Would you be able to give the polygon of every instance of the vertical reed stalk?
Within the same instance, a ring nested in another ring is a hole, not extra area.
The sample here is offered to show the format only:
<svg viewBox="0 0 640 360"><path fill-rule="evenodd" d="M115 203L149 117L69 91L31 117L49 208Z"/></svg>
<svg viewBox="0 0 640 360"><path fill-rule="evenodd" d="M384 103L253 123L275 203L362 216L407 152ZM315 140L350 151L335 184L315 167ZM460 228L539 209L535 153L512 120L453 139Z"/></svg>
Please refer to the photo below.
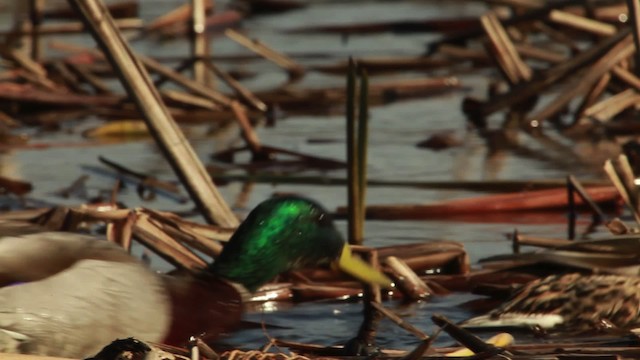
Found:
<svg viewBox="0 0 640 360"><path fill-rule="evenodd" d="M577 215L576 212L576 207L575 203L574 198L575 189L569 177L567 177L567 181L566 188L567 186L568 206L568 212L569 210L568 219L568 239L573 240L575 239L575 231Z"/></svg>
<svg viewBox="0 0 640 360"><path fill-rule="evenodd" d="M41 25L43 21L44 0L29 0L29 14L31 25L31 29L32 33L31 38L31 59L37 62L41 60L42 54L42 48L40 39L41 37Z"/></svg>
<svg viewBox="0 0 640 360"><path fill-rule="evenodd" d="M636 0L627 0L628 13L631 21L632 27L632 32L636 49L634 55L636 63L635 66L635 74L640 76L640 3Z"/></svg>
<svg viewBox="0 0 640 360"><path fill-rule="evenodd" d="M350 244L360 244L362 239L357 227L357 220L359 212L358 207L359 202L358 197L359 193L357 189L359 184L358 178L356 137L355 124L356 120L355 107L356 71L356 65L352 58L350 58L347 74L346 107L346 134L348 175L348 240Z"/></svg>
<svg viewBox="0 0 640 360"><path fill-rule="evenodd" d="M368 77L366 71L361 70L359 75L360 79L358 106L358 125L356 133L356 113L355 104L357 80L356 75L359 69L350 57L347 78L346 110L347 130L347 152L348 174L348 234L349 244L362 245L364 236L364 224L366 204L365 202L367 178L366 170L367 162L368 128Z"/></svg>
<svg viewBox="0 0 640 360"><path fill-rule="evenodd" d="M362 69L360 73L360 85L359 98L358 121L357 148L357 165L358 203L357 224L359 237L358 239L359 243L363 243L364 233L364 224L366 212L367 165L368 125L369 116L368 107L368 78L366 70Z"/></svg>
<svg viewBox="0 0 640 360"><path fill-rule="evenodd" d="M193 65L193 79L200 84L210 85L211 79L211 75L206 67L206 61L208 61L209 50L208 37L206 33L206 5L204 0L191 0L191 27L190 31L191 41L191 48L192 56L194 60Z"/></svg>

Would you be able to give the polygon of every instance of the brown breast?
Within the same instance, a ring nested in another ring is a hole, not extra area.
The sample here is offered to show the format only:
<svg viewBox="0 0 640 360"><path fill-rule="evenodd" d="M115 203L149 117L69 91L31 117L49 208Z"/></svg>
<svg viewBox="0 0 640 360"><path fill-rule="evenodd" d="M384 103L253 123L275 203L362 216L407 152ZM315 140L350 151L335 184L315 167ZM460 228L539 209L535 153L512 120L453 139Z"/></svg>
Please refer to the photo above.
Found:
<svg viewBox="0 0 640 360"><path fill-rule="evenodd" d="M234 330L241 320L242 312L242 297L239 291L230 283L212 276L205 276L198 279L191 277L166 277L167 288L169 289L172 305L172 323L170 331L165 340L166 344L177 346L185 346L191 336L198 336L207 342L216 338L222 333Z"/></svg>

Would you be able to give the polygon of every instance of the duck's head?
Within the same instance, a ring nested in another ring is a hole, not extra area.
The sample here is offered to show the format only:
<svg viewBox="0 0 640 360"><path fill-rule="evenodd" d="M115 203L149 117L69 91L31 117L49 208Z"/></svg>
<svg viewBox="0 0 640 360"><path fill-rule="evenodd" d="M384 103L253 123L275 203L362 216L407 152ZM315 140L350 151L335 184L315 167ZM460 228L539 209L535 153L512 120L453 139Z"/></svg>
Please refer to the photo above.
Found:
<svg viewBox="0 0 640 360"><path fill-rule="evenodd" d="M387 287L391 287L391 282L387 277L358 258L351 255L350 249L341 235L334 226L330 215L322 206L311 200L296 196L287 196L266 200L255 208L238 228L210 269L217 276L240 284L252 292L284 271L329 264L337 266L345 272L363 281Z"/></svg>

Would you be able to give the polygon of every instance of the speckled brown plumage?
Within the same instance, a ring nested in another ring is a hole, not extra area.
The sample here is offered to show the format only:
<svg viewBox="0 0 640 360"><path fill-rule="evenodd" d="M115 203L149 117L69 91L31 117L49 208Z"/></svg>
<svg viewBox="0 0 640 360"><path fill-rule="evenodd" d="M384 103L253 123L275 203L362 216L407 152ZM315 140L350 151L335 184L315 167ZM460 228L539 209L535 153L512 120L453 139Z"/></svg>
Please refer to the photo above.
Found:
<svg viewBox="0 0 640 360"><path fill-rule="evenodd" d="M464 323L470 326L484 326L491 322L495 326L497 321L503 321L500 325L515 325L524 318L532 319L546 315L557 315L563 317L558 325L564 328L579 330L596 328L604 321L621 328L634 327L640 325L640 277L636 277L613 275L593 275L569 274L567 275L554 275L526 284L510 299L488 314L470 320Z"/></svg>

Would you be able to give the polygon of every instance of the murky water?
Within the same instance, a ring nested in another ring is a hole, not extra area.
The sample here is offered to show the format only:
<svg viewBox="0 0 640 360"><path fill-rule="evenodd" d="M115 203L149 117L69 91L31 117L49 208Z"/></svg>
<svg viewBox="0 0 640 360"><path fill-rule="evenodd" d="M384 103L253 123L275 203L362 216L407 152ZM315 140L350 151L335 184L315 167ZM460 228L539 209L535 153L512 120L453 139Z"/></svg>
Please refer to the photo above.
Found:
<svg viewBox="0 0 640 360"><path fill-rule="evenodd" d="M369 172L371 178L393 180L460 180L562 178L571 172L584 178L596 176L595 167L583 166L573 158L559 156L544 160L505 153L501 157L488 158L486 144L473 132L468 132L460 106L463 92L432 98L418 99L372 108L371 113ZM459 4L436 1L320 1L305 9L284 14L251 18L243 22L243 29L275 48L291 54L326 52L331 59L300 59L303 64L343 60L349 55L417 55L423 52L425 43L436 38L433 34L398 35L390 33L343 38L331 35L288 35L284 31L302 26L366 22L384 19L423 19L443 16L478 15L485 9L478 3ZM97 156L103 155L130 168L166 179L174 179L171 170L150 140L90 147L58 146L43 150L15 150L0 154L0 174L31 181L35 188L31 198L57 203L78 204L78 199L59 199L52 192L69 185L78 176L90 174L89 191L96 194L113 186L113 179L101 176L86 167L99 166ZM508 223L467 223L436 221L371 221L366 224L367 245L385 245L441 239L457 240L464 243L473 263L482 257L510 251L510 244L504 237L516 227L523 233L545 236L564 236L566 228L563 223L539 225ZM267 331L270 336L295 341L331 344L344 341L354 335L360 323L361 304L323 302L305 304L279 309L282 305L275 304L261 313L248 314L247 319L282 325L290 328ZM344 120L342 116L300 116L287 116L273 128L259 128L258 133L262 142L329 158L344 159ZM454 294L402 308L387 304L406 316L409 321L426 331L433 328L429 318L435 311L454 319L459 321L469 315L459 304L473 297L465 294ZM346 190L340 187L256 184L252 189L245 211L275 192L299 192L314 197L331 209L346 203ZM467 195L471 192L372 187L368 192L368 203L409 203L438 201ZM240 68L260 74L245 83L254 90L268 88L285 80L285 76L275 65L262 61L248 61L240 63L220 63L225 68ZM32 142L53 143L82 142L81 131L98 123L94 120L65 123L63 132L41 133L33 129L20 129L34 136ZM184 56L188 54L188 44L183 38L160 42L144 41L134 43L135 49L155 56ZM438 152L417 149L414 145L432 133L448 129L465 141L463 146ZM379 333L380 345L393 348L412 348L418 341L388 322L384 322ZM142 206L171 210L186 210L190 207L161 198L149 204L137 199L134 189L130 188L120 197L129 207ZM228 137L193 137L193 144L204 163L210 163L211 153L230 141ZM228 342L246 348L256 348L268 341L261 329L236 333ZM142 17L152 19L182 1L142 1ZM221 35L213 38L214 54L249 53ZM343 85L344 78L313 73L302 82L304 86ZM486 78L478 74L461 78L471 93L482 96L486 88ZM220 189L231 204L239 196L242 184L234 183ZM64 36L65 41L88 45L92 40L79 36ZM0 12L0 24L11 24L12 14ZM327 175L345 177L344 171L330 171ZM531 139L532 147L540 149L544 147ZM308 142L312 139L334 140L326 142ZM344 230L345 223L341 220L337 225ZM405 77L425 74L402 74ZM306 174L320 174L314 170Z"/></svg>

